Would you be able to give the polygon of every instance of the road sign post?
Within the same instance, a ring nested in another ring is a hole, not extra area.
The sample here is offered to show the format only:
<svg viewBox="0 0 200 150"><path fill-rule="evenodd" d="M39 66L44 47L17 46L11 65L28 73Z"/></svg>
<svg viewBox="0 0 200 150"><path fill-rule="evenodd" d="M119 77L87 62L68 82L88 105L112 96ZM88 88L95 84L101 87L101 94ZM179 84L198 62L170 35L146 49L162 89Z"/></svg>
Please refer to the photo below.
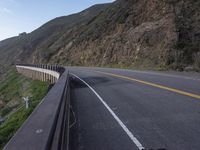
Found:
<svg viewBox="0 0 200 150"><path fill-rule="evenodd" d="M25 102L25 106L27 110L29 107L29 97L23 97L23 98Z"/></svg>

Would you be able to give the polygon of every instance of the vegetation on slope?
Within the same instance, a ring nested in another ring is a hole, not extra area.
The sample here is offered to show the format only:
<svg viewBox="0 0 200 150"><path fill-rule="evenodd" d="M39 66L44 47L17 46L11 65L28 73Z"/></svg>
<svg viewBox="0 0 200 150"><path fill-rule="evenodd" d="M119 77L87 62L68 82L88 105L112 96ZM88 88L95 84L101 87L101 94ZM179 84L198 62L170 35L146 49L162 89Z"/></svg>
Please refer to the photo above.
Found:
<svg viewBox="0 0 200 150"><path fill-rule="evenodd" d="M107 7L107 5L101 4L92 7L81 12L76 14L56 18L48 22L36 30L31 33L24 35L18 36L1 41L0 42L0 64L6 64L6 66L16 62L31 63L36 62L34 63L48 62L52 55L56 55L55 54L59 48L63 47L66 42L68 42L68 40L66 40L66 34L71 32L73 28L83 24L85 24L89 21L106 7ZM68 36L70 39L74 37L71 33L71 36ZM38 60L34 60L35 57Z"/></svg>
<svg viewBox="0 0 200 150"><path fill-rule="evenodd" d="M17 72L13 69L7 73L6 79L0 84L0 116L6 118L5 122L0 125L0 149L2 149L4 145L5 145L27 118L42 99L46 94L48 90L48 83L43 82L39 81L34 81L16 73ZM21 98L25 96L30 96L30 101L29 109L25 109L24 104L24 102Z"/></svg>
<svg viewBox="0 0 200 150"><path fill-rule="evenodd" d="M200 7L200 0L117 0L110 4L98 5L94 6L74 15L60 17L52 20L31 33L18 36L0 42L0 64L9 65L13 63L53 63L66 65L87 66L112 66L130 68L167 69L192 71L193 70L200 71L200 15L199 11Z"/></svg>

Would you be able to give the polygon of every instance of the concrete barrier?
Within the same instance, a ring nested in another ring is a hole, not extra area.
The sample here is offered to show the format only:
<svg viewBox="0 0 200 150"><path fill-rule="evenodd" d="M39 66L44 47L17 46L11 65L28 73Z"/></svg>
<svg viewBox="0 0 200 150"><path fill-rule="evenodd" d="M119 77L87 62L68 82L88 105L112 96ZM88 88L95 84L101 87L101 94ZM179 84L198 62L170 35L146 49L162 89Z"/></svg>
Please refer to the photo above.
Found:
<svg viewBox="0 0 200 150"><path fill-rule="evenodd" d="M58 66L46 65L16 65L16 68L19 73L22 74L27 77L31 78L35 80L48 81L51 83L56 83L60 76L61 76L62 72L59 71L61 67L59 68Z"/></svg>
<svg viewBox="0 0 200 150"><path fill-rule="evenodd" d="M55 66L51 67L44 65L16 65L18 72L28 77L35 79L46 81L56 82L51 89L43 99L41 103L39 104L17 132L10 140L4 148L4 150L68 150L69 134L70 110L70 83L68 71L61 67Z"/></svg>

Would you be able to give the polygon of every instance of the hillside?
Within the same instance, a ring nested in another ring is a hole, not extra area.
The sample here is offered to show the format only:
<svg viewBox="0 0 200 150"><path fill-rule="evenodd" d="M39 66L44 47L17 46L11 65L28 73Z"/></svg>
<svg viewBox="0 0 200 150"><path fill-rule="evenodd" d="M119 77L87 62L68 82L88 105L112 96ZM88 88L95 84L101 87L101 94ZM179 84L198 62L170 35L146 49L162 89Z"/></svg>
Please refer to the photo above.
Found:
<svg viewBox="0 0 200 150"><path fill-rule="evenodd" d="M57 18L47 23L30 34L16 37L0 42L0 64L9 64L18 62L39 63L55 63L69 65L100 66L134 67L153 68L175 69L180 70L188 69L199 70L200 66L200 1L196 0L118 0L111 4L96 5L80 13L64 17Z"/></svg>
<svg viewBox="0 0 200 150"><path fill-rule="evenodd" d="M5 40L0 42L0 64L5 65L9 65L13 63L20 62L26 62L33 63L34 60L38 62L38 60L42 60L46 62L50 61L49 60L50 55L51 55L57 52L58 48L62 47L64 43L60 43L56 42L58 41L63 37L65 33L70 31L73 27L77 27L77 28L82 25L87 23L89 21L106 7L107 5L101 4L103 5L96 5L79 13L67 16L56 18L50 21L43 25L39 28L31 33L11 38ZM38 56L35 55L38 54Z"/></svg>
<svg viewBox="0 0 200 150"><path fill-rule="evenodd" d="M12 68L6 75L5 79L0 85L0 150L2 150L3 147L15 133L17 130L31 113L34 109L41 101L48 91L49 85L49 83L47 83L39 81L35 81L27 78L17 73L16 74L16 70ZM23 97L27 96L31 97L30 98L29 105L29 109L25 109L24 104Z"/></svg>

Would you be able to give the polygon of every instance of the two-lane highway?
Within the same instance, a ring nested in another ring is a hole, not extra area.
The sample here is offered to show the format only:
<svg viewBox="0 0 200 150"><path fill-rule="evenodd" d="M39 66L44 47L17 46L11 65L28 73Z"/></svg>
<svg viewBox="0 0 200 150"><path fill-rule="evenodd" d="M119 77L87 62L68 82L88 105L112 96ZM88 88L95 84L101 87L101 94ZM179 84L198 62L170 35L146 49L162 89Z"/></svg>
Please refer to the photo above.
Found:
<svg viewBox="0 0 200 150"><path fill-rule="evenodd" d="M148 72L113 69L100 69L96 68L92 69L86 68L68 68L71 74L72 80L71 88L72 118L73 123L70 129L70 147L76 150L123 150L152 149L183 150L200 150L200 82L199 78L188 77L179 75L174 75Z"/></svg>

